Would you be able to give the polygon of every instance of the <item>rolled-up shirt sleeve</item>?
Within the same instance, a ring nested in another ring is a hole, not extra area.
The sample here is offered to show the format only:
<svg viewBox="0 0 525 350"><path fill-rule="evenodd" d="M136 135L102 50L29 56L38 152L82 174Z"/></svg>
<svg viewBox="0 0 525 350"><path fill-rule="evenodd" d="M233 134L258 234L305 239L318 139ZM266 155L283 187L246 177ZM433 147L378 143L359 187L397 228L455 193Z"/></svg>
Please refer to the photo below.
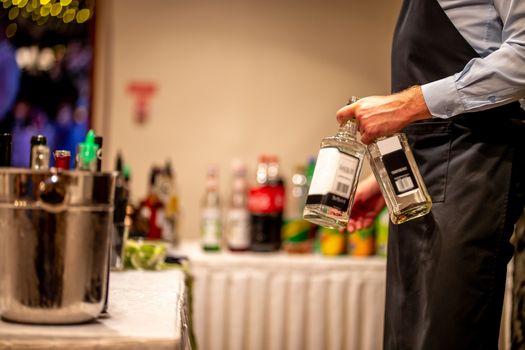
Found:
<svg viewBox="0 0 525 350"><path fill-rule="evenodd" d="M448 77L422 85L422 91L429 110L434 118L449 118L459 114L478 111L492 108L525 98L525 0L495 0L494 5L502 22L502 43L500 47L483 58L475 58L469 61L462 71Z"/></svg>

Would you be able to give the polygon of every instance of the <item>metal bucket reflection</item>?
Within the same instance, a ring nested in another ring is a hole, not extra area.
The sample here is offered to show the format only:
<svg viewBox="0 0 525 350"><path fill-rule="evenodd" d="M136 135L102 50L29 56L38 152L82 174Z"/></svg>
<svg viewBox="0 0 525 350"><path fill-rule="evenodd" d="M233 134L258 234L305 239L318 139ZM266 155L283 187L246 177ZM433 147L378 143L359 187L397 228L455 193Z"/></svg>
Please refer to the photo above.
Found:
<svg viewBox="0 0 525 350"><path fill-rule="evenodd" d="M36 171L12 168L0 168L0 316L5 320L25 323L64 324L87 322L97 317L102 309L106 293L108 254L113 214L113 201L116 173L95 173L76 171Z"/></svg>

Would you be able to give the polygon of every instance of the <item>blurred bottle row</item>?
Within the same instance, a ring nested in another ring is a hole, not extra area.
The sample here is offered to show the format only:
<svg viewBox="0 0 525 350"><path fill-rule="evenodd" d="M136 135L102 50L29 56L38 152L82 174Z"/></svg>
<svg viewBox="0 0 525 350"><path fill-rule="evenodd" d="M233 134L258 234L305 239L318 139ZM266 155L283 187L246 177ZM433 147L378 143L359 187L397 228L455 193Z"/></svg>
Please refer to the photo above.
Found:
<svg viewBox="0 0 525 350"><path fill-rule="evenodd" d="M156 240L162 240L175 245L179 244L180 235L178 231L179 206L178 193L176 183L175 176L171 162L168 160L163 166L153 166L150 171L149 180L149 187L147 195L135 206L131 203L127 205L126 215L127 225L130 227L129 232L129 238ZM128 182L131 177L131 172L128 166L123 165L122 168ZM117 158L122 162L122 155Z"/></svg>
<svg viewBox="0 0 525 350"><path fill-rule="evenodd" d="M283 178L278 156L272 155L261 155L258 159L253 180L249 179L247 165L239 159L234 160L228 173L229 190L226 196L222 196L219 165L209 165L204 176L204 187L201 201L199 230L202 249L206 251L214 251L227 250L237 252L247 251L262 252L272 252L283 250L287 252L300 254L319 253L325 255L344 255L348 254L357 256L386 255L386 245L388 230L388 214L385 209L372 226L357 232L349 233L317 226L303 219L303 211L315 166L315 158L295 166L289 178ZM126 213L126 224L129 228L129 238L167 241L176 246L180 241L179 223L180 211L180 203L174 169L168 160L164 165L151 167L148 194L135 206L128 202ZM122 159L119 155L116 168L123 173L123 179L128 183L131 175L128 167L122 165Z"/></svg>
<svg viewBox="0 0 525 350"><path fill-rule="evenodd" d="M233 162L231 172L231 189L228 200L222 200L219 189L219 172L217 166L210 166L206 175L206 182L201 211L201 223L200 227L202 248L206 251L216 251L226 248L232 251L244 251L267 252L282 250L291 253L320 253L324 255L342 255L349 254L357 256L385 255L388 229L388 215L386 211L379 216L373 226L353 233L349 233L317 226L303 219L303 212L316 161L311 159L305 164L296 165L288 182L281 175L278 156L264 155L258 158L254 185L250 186L247 177L246 165L237 160ZM289 184L289 191L285 192L285 183ZM285 203L289 204L285 211Z"/></svg>

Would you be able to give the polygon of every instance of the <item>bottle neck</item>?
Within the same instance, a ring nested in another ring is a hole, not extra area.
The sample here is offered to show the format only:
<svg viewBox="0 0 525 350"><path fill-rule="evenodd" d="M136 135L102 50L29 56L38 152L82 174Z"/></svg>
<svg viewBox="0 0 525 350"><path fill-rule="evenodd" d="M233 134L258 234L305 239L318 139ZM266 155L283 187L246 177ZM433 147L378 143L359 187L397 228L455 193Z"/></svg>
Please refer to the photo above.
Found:
<svg viewBox="0 0 525 350"><path fill-rule="evenodd" d="M349 119L341 126L340 127L336 135L336 136L340 137L351 138L355 139L356 138L357 130L357 125L354 119Z"/></svg>

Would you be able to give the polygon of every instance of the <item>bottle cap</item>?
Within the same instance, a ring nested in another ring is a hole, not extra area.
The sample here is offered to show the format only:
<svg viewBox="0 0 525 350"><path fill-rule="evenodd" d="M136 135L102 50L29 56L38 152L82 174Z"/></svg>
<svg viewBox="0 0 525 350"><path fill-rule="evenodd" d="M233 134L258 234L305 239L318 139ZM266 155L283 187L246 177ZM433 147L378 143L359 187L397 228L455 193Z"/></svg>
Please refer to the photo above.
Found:
<svg viewBox="0 0 525 350"><path fill-rule="evenodd" d="M115 168L116 171L121 172L123 171L123 164L122 153L119 151L118 151L116 159Z"/></svg>
<svg viewBox="0 0 525 350"><path fill-rule="evenodd" d="M164 170L167 176L173 179L174 173L171 160L167 158Z"/></svg>
<svg viewBox="0 0 525 350"><path fill-rule="evenodd" d="M63 169L65 170L69 169L70 164L71 152L68 150L57 150L52 154L54 155L55 163L55 167L58 169Z"/></svg>
<svg viewBox="0 0 525 350"><path fill-rule="evenodd" d="M258 162L261 163L267 163L268 161L268 155L264 154L263 154L259 156Z"/></svg>
<svg viewBox="0 0 525 350"><path fill-rule="evenodd" d="M270 163L279 163L279 157L276 155L268 155L267 157L267 161Z"/></svg>
<svg viewBox="0 0 525 350"><path fill-rule="evenodd" d="M55 150L53 154L55 158L65 157L69 157L71 156L71 152L68 150Z"/></svg>
<svg viewBox="0 0 525 350"><path fill-rule="evenodd" d="M131 176L131 169L129 165L125 164L124 166L123 164L122 172L125 180L128 181L130 180Z"/></svg>
<svg viewBox="0 0 525 350"><path fill-rule="evenodd" d="M39 145L46 145L47 143L47 138L43 135L34 135L36 136L32 136L31 140L31 144L32 146Z"/></svg>
<svg viewBox="0 0 525 350"><path fill-rule="evenodd" d="M244 162L240 159L236 158L234 158L231 163L231 167L233 175L240 176L244 176L246 173L246 166Z"/></svg>
<svg viewBox="0 0 525 350"><path fill-rule="evenodd" d="M207 169L207 173L205 173L209 176L218 176L219 172L219 165L217 164L210 164Z"/></svg>
<svg viewBox="0 0 525 350"><path fill-rule="evenodd" d="M206 188L212 190L217 188L218 186L219 167L218 164L212 164L208 166L206 174Z"/></svg>
<svg viewBox="0 0 525 350"><path fill-rule="evenodd" d="M81 165L81 169L87 170L91 170L91 164L96 162L97 157L97 153L99 146L95 142L95 135L93 130L90 130L87 134L84 142L79 144L79 160Z"/></svg>
<svg viewBox="0 0 525 350"><path fill-rule="evenodd" d="M150 172L149 185L152 186L154 185L157 177L160 173L160 170L158 166L152 166L150 170Z"/></svg>
<svg viewBox="0 0 525 350"><path fill-rule="evenodd" d="M349 105L350 105L358 101L360 99L356 96L351 96L349 99L348 103L346 104Z"/></svg>

